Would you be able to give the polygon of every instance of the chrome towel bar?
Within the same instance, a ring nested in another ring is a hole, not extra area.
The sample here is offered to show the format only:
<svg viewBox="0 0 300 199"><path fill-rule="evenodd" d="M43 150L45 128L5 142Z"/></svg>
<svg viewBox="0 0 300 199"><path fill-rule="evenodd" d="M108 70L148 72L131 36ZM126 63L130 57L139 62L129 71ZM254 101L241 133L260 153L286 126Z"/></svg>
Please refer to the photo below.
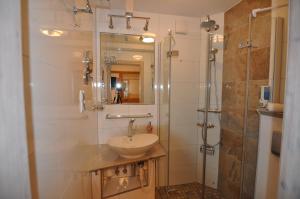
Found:
<svg viewBox="0 0 300 199"><path fill-rule="evenodd" d="M218 114L221 113L221 110L209 109L208 112L210 113L214 113ZM204 109L197 109L198 112L203 112L207 111L203 108Z"/></svg>
<svg viewBox="0 0 300 199"><path fill-rule="evenodd" d="M116 115L108 114L106 115L106 119L117 119L132 118L150 118L154 116L150 113L146 113L148 114L136 115Z"/></svg>

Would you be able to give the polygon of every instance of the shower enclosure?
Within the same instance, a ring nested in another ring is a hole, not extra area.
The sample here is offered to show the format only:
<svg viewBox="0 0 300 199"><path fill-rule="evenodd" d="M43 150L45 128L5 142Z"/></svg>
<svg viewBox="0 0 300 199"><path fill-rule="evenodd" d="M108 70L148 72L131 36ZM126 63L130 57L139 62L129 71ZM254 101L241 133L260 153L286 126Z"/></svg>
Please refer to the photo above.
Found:
<svg viewBox="0 0 300 199"><path fill-rule="evenodd" d="M280 1L270 1L252 2L242 1L225 13L225 40L224 55L222 105L221 132L220 163L219 170L219 182L218 187L222 194L226 198L242 198L249 199L254 198L257 161L259 130L259 115L256 110L261 106L260 95L260 90L261 86L270 86L274 88L270 83L274 80L281 85L281 89L284 90L284 86L279 78L274 78L274 58L284 57L286 54L283 46L282 51L276 50L275 45L274 38L282 37L282 34L273 35L276 33L274 20L278 15L287 20L287 10L282 10L276 14L276 10L271 9ZM280 63L281 71L285 71L285 64L284 59L275 61ZM244 12L239 12L243 8ZM231 18L231 16L236 16L236 18ZM258 8L267 8L265 9L256 9Z"/></svg>
<svg viewBox="0 0 300 199"><path fill-rule="evenodd" d="M180 56L185 53L181 43L183 38L169 31L168 35L161 44L160 80L159 90L160 94L159 107L159 122L160 142L168 152L166 159L160 161L159 170L159 186L165 185L167 194L175 193L186 187L196 187L193 189L189 190L190 194L195 194L204 197L205 193L205 185L209 185L209 193L216 192L215 188L217 184L217 175L220 126L220 90L218 84L221 83L217 76L221 72L220 67L217 63L218 50L222 53L222 46L218 41L222 35L213 33L219 29L218 24L208 16L201 23L202 32L198 39L199 40L191 39L190 47L195 49L198 57L203 56L202 64L199 60L187 56ZM208 172L210 172L208 182L206 173L207 159L207 155L210 167ZM208 130L211 134L208 141ZM195 59L191 61L187 59Z"/></svg>
<svg viewBox="0 0 300 199"><path fill-rule="evenodd" d="M224 36L224 45L215 47L218 34L207 34L205 39L201 39L201 44L206 43L205 48L200 50L205 52L205 56L200 56L206 63L200 63L200 78L206 73L205 81L193 82L196 91L199 83L203 92L193 92L199 99L197 116L193 115L196 111L183 104L193 101L187 87L182 86L182 82L188 82L188 80L178 80L177 71L178 69L183 77L189 69L181 55L185 49L181 47L181 36L173 33L164 39L161 45L160 92L160 119L160 134L161 142L168 152L168 157L160 163L159 186L167 186L167 192L171 197L173 192L180 191L182 184L193 187L195 182L201 185L197 187L202 198L204 198L205 185L216 189L225 198L242 198L249 199L254 198L259 129L259 116L256 110L261 106L260 95L260 86L272 86L272 101L282 103L284 90L287 23L287 9L285 4L282 5L282 1L272 1L252 2L242 1L225 13ZM220 56L224 63L221 80L215 77L215 56ZM208 19L201 26L209 31L215 28L214 23ZM190 129L182 127L179 119L184 120L186 116L191 122L183 125L190 125ZM213 136L214 131L218 131L220 138L212 142L207 136ZM219 161L215 164L211 164L213 157L210 151L214 151ZM215 181L210 180L212 173L217 176ZM219 88L214 80L223 81ZM222 99L218 98L220 91L214 92L222 89ZM197 162L194 164L191 156L196 156ZM190 98L178 95L179 91L183 95L190 96ZM196 131L197 136L193 137L191 132ZM177 52L173 54L173 50L179 50L179 58ZM222 103L222 114L218 113ZM178 100L186 100L179 104ZM195 131L195 124L199 127ZM197 139L196 143L190 140ZM245 12L239 11L246 8ZM185 146L185 151L180 149ZM178 146L183 142L184 146ZM212 169L213 165L219 165ZM276 48L277 44L281 48ZM206 188L209 193L210 188Z"/></svg>

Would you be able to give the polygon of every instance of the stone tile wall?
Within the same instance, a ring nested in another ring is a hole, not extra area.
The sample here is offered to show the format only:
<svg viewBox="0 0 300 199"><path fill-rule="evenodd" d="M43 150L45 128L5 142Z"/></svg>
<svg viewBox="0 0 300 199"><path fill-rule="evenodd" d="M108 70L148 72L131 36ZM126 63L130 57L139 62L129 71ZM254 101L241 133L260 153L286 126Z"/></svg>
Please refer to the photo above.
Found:
<svg viewBox="0 0 300 199"><path fill-rule="evenodd" d="M250 78L249 87L248 120L246 127L244 125L244 115L246 83L247 49L239 49L238 47L240 42L246 42L248 38L249 22L249 15L252 9L271 6L271 0L242 0L241 2L226 12L225 17L224 33L225 37L223 80L222 109L221 139L222 145L220 150L219 177L219 188L224 197L230 199L234 199L242 197L243 199L254 198L254 193L257 153L258 131L259 118L256 110L258 106L260 86L268 84L269 66L271 18L270 13L259 14L257 18L252 21L252 28L253 44L257 47L252 49L251 56ZM247 127L247 134L243 136L243 131ZM242 173L242 164L244 154L244 168Z"/></svg>

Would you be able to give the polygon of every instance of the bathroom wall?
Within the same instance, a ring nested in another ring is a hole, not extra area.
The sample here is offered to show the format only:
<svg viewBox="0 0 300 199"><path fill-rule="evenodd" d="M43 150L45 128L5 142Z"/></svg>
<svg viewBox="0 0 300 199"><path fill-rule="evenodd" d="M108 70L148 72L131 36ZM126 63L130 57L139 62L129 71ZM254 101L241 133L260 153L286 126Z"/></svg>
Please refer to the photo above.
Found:
<svg viewBox="0 0 300 199"><path fill-rule="evenodd" d="M289 22L288 57L287 74L286 79L287 77L285 96L285 105L283 129L283 136L281 152L280 169L280 179L278 191L278 198L284 198L295 199L300 198L300 177L299 179L300 173L299 169L300 159L299 152L300 148L299 119L299 113L300 109L299 104L299 92L300 94L299 85L300 85L299 78L300 69L299 65L300 61L299 53L300 47L300 29L299 25L300 11L300 1L294 0L289 0Z"/></svg>
<svg viewBox="0 0 300 199"><path fill-rule="evenodd" d="M17 198L30 199L31 197L28 153L26 123L24 95L24 84L22 56L22 13L20 12L22 5L22 1L0 1L0 14L1 24L4 30L0 32L0 108L1 112L0 117L0 157L1 161L0 168L0 198Z"/></svg>
<svg viewBox="0 0 300 199"><path fill-rule="evenodd" d="M81 62L84 50L93 50L93 15L85 14L77 14L76 19L79 26L75 27L71 11L72 2L68 1L55 0L51 1L47 0L27 0L23 8L23 12L29 14L23 18L24 62L26 98L27 124L29 132L29 148L31 168L31 179L34 187L33 194L34 198L42 198L46 199L61 198L76 198L81 199L90 197L90 179L89 174L77 172L76 168L85 163L85 154L81 153L83 150L76 149L89 145L97 144L97 113L88 111L83 113L79 113L78 100L79 88L84 90L89 94L88 100L93 94L91 84L87 86L83 85L82 76L82 64ZM54 30L64 31L61 36L54 37L48 36L42 33L48 32L50 35ZM77 4L79 7L84 6Z"/></svg>
<svg viewBox="0 0 300 199"><path fill-rule="evenodd" d="M156 45L168 35L168 29L172 30L175 39L175 43L172 50L179 50L179 56L172 57L171 76L171 93L170 116L170 184L179 184L201 180L202 156L198 151L201 143L200 130L196 125L202 118L202 114L195 111L199 108L203 108L204 104L205 82L205 69L207 61L207 42L206 33L200 31L200 18L187 17L138 12L134 12L135 15L142 16L151 17L149 31L156 34ZM106 114L138 114L151 113L155 116L150 119L137 119L136 124L139 132L145 131L146 124L151 121L154 126L154 133L157 133L158 117L158 100L155 105L105 105L105 110L99 113L99 122L98 120L99 131L98 135L99 143L106 143L109 138L118 135L126 135L128 130L128 119L112 120L105 119ZM123 10L113 10L97 9L97 32L107 32L129 34L143 34L143 29L144 21L132 20L132 29L127 30L124 19L114 19L114 29L108 29L109 21L108 14L123 14ZM217 183L218 155L218 146L215 156L208 157L208 167L207 181L208 185L215 187ZM218 117L212 115L210 121L217 126L209 136L209 143L214 144L219 142L219 122ZM222 49L221 47L217 57L217 77L219 86L218 89L219 96L221 95L222 63ZM219 34L222 34L223 26L223 14L212 16L221 26ZM159 176L160 185L166 184L166 169L163 174ZM156 77L158 77L158 50L156 50L156 60L155 65ZM161 131L161 141L165 143L167 136L164 131ZM157 84L156 78L156 87L167 92L167 85L163 86ZM212 96L212 107L215 107L216 103L213 89ZM156 90L156 99L158 99L158 91Z"/></svg>
<svg viewBox="0 0 300 199"><path fill-rule="evenodd" d="M268 7L271 5L271 0L262 0L258 1L252 0L243 0L225 13L224 32L225 38L223 77L222 112L221 127L221 137L222 143L220 151L219 178L219 187L225 198L240 198L240 191L242 199L253 198L255 181L257 153L258 131L259 118L256 109L258 107L259 93L260 85L268 85L270 38L271 16L270 12L259 14L257 18L252 22L253 44L258 47L252 49L251 56L251 60L249 90L249 103L247 108L248 114L248 121L246 126L244 126L245 94L245 86L247 55L247 49L239 49L238 47L240 42L246 42L248 38L248 17L251 10L255 8ZM244 167L242 170L242 159L244 156ZM246 134L243 135L244 128L247 128ZM244 155L243 152L243 145L244 147Z"/></svg>

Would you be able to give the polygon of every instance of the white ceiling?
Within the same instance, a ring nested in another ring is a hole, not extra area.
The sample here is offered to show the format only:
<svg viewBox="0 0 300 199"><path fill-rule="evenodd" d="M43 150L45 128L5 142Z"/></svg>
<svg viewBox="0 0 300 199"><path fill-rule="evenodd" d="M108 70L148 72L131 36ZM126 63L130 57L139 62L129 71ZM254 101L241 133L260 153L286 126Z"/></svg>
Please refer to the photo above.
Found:
<svg viewBox="0 0 300 199"><path fill-rule="evenodd" d="M177 15L187 16L200 17L204 16L207 14L212 14L226 11L227 10L240 1L241 0L134 0L134 10L136 11L149 12L166 14ZM111 8L114 9L125 9L125 0L110 0Z"/></svg>

